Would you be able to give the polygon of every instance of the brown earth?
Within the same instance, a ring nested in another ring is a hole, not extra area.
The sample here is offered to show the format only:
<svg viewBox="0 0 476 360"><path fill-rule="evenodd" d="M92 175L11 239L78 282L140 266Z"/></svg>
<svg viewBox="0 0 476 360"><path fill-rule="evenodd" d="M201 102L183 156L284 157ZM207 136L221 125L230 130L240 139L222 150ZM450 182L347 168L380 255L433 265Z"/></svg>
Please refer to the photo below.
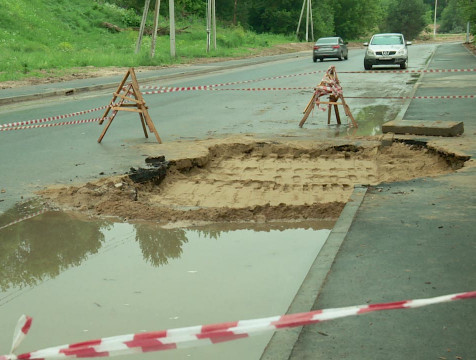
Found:
<svg viewBox="0 0 476 360"><path fill-rule="evenodd" d="M168 153L169 166L166 177L159 183L158 177L147 182L135 183L128 174L72 186L52 187L44 190L39 193L51 206L92 216L112 216L130 220L152 220L164 223L182 221L189 223L227 221L253 221L323 219L337 219L354 188L357 184L376 185L381 183L449 173L462 166L462 161L450 160L430 149L396 142L384 148L377 139L364 141L365 145L359 146L345 144L319 143L308 141L275 141L250 139L245 137L232 138L157 145L155 156Z"/></svg>

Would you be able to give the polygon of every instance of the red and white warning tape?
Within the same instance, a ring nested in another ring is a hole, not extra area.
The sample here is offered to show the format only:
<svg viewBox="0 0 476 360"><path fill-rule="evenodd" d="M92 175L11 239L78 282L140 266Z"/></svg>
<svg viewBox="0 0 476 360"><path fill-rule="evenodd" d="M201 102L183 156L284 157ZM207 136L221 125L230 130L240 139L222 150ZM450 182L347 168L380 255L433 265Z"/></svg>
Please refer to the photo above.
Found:
<svg viewBox="0 0 476 360"><path fill-rule="evenodd" d="M0 356L0 360L9 360L22 359L26 360L63 358L68 357L84 358L89 357L105 357L118 355L166 350L219 343L248 337L259 333L312 324L325 321L377 311L414 308L440 303L472 298L476 298L476 291L447 295L431 298L401 301L330 309L257 319L165 330L117 336L87 341L54 347L22 354L17 356L13 353L30 329L32 319L24 314L20 319L14 334L14 339L11 352L7 355Z"/></svg>
<svg viewBox="0 0 476 360"><path fill-rule="evenodd" d="M25 220L27 220L42 214L49 210L48 209L44 209L39 211L38 211L29 215L16 220L5 225L1 226L0 225L0 230L8 227L21 222Z"/></svg>
<svg viewBox="0 0 476 360"><path fill-rule="evenodd" d="M346 98L367 99L466 99L475 98L476 96L476 95L435 95L433 96L417 96L409 97L401 96L403 97L389 96L346 96Z"/></svg>
<svg viewBox="0 0 476 360"><path fill-rule="evenodd" d="M224 83L208 85L180 87L144 86L139 87L143 89L158 89L155 91L143 92L143 95L188 91L210 90L214 91L274 91L301 90L316 89L309 87L292 87L288 88L280 87L255 88L233 89L217 89L218 87L270 80L310 75L320 73L326 73L323 70L309 72L269 77L251 80L247 80ZM92 109L61 115L39 119L4 124L0 124L0 131L4 131L58 126L63 125L71 125L98 121L98 119L94 119L65 122L41 126L35 125L76 116L104 109L108 107L108 105ZM476 69L430 69L426 70L388 70L366 71L342 71L339 73L430 73L453 72L471 72L476 71ZM447 96L431 96L409 97L375 97L347 96L347 98L400 99L440 99L463 98L474 98L476 95L449 95ZM36 124L33 126L29 125Z"/></svg>
<svg viewBox="0 0 476 360"><path fill-rule="evenodd" d="M165 93L173 92L186 91L202 90L211 91L279 91L300 90L306 90L313 89L313 87L279 87L257 88L235 88L231 89L227 88L228 89L205 87L189 87L185 88L183 87L181 88L171 88L160 90L144 92L141 94L145 95Z"/></svg>
<svg viewBox="0 0 476 360"><path fill-rule="evenodd" d="M36 125L20 126L5 128L0 128L0 131L23 130L28 129L39 128L43 128L59 126L68 125L73 125L86 123L97 122L101 120L101 118L94 118L92 119L79 120L64 122L54 123L40 124Z"/></svg>
<svg viewBox="0 0 476 360"><path fill-rule="evenodd" d="M282 75L262 78L258 79L246 80L231 82L199 86L179 87L143 86L140 86L141 89L153 89L162 90L162 92L187 91L185 90L209 90L212 88L226 86L256 82L278 79L294 77L301 76L305 76L320 73L327 72L325 71L313 71L309 72L294 74Z"/></svg>
<svg viewBox="0 0 476 360"><path fill-rule="evenodd" d="M327 70L319 70L315 71L293 74L274 76L257 79L231 82L208 85L193 86L185 87L173 87L151 86L140 86L141 89L161 90L158 93L193 90L206 90L211 88L256 82L286 78L311 75L321 73L326 73ZM339 73L432 73L455 72L471 72L476 71L476 69L429 69L425 70L395 70L353 71L339 71Z"/></svg>
<svg viewBox="0 0 476 360"><path fill-rule="evenodd" d="M472 69L471 68L467 69L436 69L414 70L383 70L385 69L380 70L376 70L370 71L371 70L355 71L339 71L339 73L436 73L457 72L472 72L476 71L476 69Z"/></svg>
<svg viewBox="0 0 476 360"><path fill-rule="evenodd" d="M88 110L81 111L68 114L61 115L50 117L39 119L24 121L4 124L0 124L0 129L5 128L18 127L33 124L37 124L46 122L50 122L56 120L72 117L85 114L88 113L93 112L107 108L109 106L102 106L100 107Z"/></svg>
<svg viewBox="0 0 476 360"><path fill-rule="evenodd" d="M191 87L185 88L170 88L166 90L150 91L141 93L144 95L148 95L171 92L188 91L198 90L217 91L244 91L248 92L253 91L288 91L315 90L315 87L269 87L247 88L218 88L195 88ZM367 99L466 99L475 98L476 95L432 95L428 96L415 96L411 97L399 96L346 96L346 98Z"/></svg>

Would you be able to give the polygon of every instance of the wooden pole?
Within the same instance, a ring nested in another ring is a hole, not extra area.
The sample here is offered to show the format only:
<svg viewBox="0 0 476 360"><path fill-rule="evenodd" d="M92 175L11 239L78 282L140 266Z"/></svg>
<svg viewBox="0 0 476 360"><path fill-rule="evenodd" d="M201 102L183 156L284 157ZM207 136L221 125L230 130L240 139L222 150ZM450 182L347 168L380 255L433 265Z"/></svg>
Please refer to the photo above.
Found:
<svg viewBox="0 0 476 360"><path fill-rule="evenodd" d="M216 25L216 9L215 0L212 0L212 19L213 37L214 48L216 51L217 46Z"/></svg>
<svg viewBox="0 0 476 360"><path fill-rule="evenodd" d="M236 26L237 24L236 16L237 6L237 0L234 0L234 4L233 17L233 25Z"/></svg>
<svg viewBox="0 0 476 360"><path fill-rule="evenodd" d="M298 34L300 29L300 25L302 20L303 12L304 14L304 9L306 2L306 0L303 0L303 4L299 19L297 28L296 32L296 36L298 39Z"/></svg>
<svg viewBox="0 0 476 360"><path fill-rule="evenodd" d="M307 0L306 13L306 33L305 37L307 43L308 41L308 37L309 21L309 0Z"/></svg>
<svg viewBox="0 0 476 360"><path fill-rule="evenodd" d="M312 7L312 1L310 0L308 0L310 5L309 4L310 8L310 17L311 33L311 39L313 43L314 41L314 33L313 24Z"/></svg>
<svg viewBox="0 0 476 360"><path fill-rule="evenodd" d="M169 0L169 7L170 27L170 56L174 58L175 58L176 54L175 43L175 19L174 4L174 0Z"/></svg>
<svg viewBox="0 0 476 360"><path fill-rule="evenodd" d="M207 23L206 31L207 33L207 40L206 51L207 53L210 52L211 34L210 35L211 27L211 0L207 0Z"/></svg>
<svg viewBox="0 0 476 360"><path fill-rule="evenodd" d="M155 55L155 51L157 35L159 18L160 6L160 0L156 0L155 10L154 17L154 28L152 38L151 57L153 58Z"/></svg>
<svg viewBox="0 0 476 360"><path fill-rule="evenodd" d="M466 35L466 42L464 43L469 44L469 39L470 27L470 23L468 20L467 24Z"/></svg>
<svg viewBox="0 0 476 360"><path fill-rule="evenodd" d="M144 7L143 14L140 27L138 38L136 45L135 54L139 53L141 45L143 34L146 23L150 0L146 0L145 3Z"/></svg>

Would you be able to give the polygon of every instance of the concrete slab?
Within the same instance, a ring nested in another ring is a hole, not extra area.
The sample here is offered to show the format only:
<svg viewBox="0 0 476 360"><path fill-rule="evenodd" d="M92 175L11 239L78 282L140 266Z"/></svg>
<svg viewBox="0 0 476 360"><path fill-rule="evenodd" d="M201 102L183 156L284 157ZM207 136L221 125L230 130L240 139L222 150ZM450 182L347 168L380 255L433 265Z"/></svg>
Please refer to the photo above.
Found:
<svg viewBox="0 0 476 360"><path fill-rule="evenodd" d="M415 120L393 120L382 125L382 133L407 134L430 136L438 136L451 137L460 135L464 133L464 126L463 122L447 121L437 121Z"/></svg>

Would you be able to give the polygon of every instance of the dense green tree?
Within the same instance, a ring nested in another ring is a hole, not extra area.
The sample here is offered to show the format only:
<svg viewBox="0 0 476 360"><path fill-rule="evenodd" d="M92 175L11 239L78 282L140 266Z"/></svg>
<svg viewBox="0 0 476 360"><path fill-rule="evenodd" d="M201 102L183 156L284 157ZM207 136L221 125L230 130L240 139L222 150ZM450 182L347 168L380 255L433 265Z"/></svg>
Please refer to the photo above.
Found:
<svg viewBox="0 0 476 360"><path fill-rule="evenodd" d="M436 5L437 15L437 19L439 19L442 15L443 11L451 0L423 0L424 4L427 5L427 9L431 9L431 13L432 19L433 19L435 7L435 3L437 6Z"/></svg>
<svg viewBox="0 0 476 360"><path fill-rule="evenodd" d="M382 17L382 4L380 0L355 1L356 0L336 0L334 3L334 22L336 35L340 36L347 39L355 39L367 34L376 28Z"/></svg>
<svg viewBox="0 0 476 360"><path fill-rule="evenodd" d="M336 35L335 29L334 12L334 0L314 0L312 4L313 4L313 21L314 35L316 39L322 37ZM303 36L300 37L303 38Z"/></svg>
<svg viewBox="0 0 476 360"><path fill-rule="evenodd" d="M251 28L258 32L265 32L289 34L293 33L295 30L298 22L301 5L297 1L289 0L276 0L272 1L266 0L259 0L253 2L250 7L248 21Z"/></svg>
<svg viewBox="0 0 476 360"><path fill-rule="evenodd" d="M392 0L389 4L387 12L386 20L383 26L384 31L402 33L409 40L414 38L420 34L427 24L426 17L426 13L428 8L423 2L423 0Z"/></svg>
<svg viewBox="0 0 476 360"><path fill-rule="evenodd" d="M462 9L458 4L458 0L450 0L448 4L442 13L441 17L440 26L438 30L440 32L464 32L466 23L464 19L464 15Z"/></svg>
<svg viewBox="0 0 476 360"><path fill-rule="evenodd" d="M474 0L458 0L457 2L459 7L461 8L462 15L463 15L465 22L470 22L471 28L471 33L474 35L476 32L476 1Z"/></svg>

